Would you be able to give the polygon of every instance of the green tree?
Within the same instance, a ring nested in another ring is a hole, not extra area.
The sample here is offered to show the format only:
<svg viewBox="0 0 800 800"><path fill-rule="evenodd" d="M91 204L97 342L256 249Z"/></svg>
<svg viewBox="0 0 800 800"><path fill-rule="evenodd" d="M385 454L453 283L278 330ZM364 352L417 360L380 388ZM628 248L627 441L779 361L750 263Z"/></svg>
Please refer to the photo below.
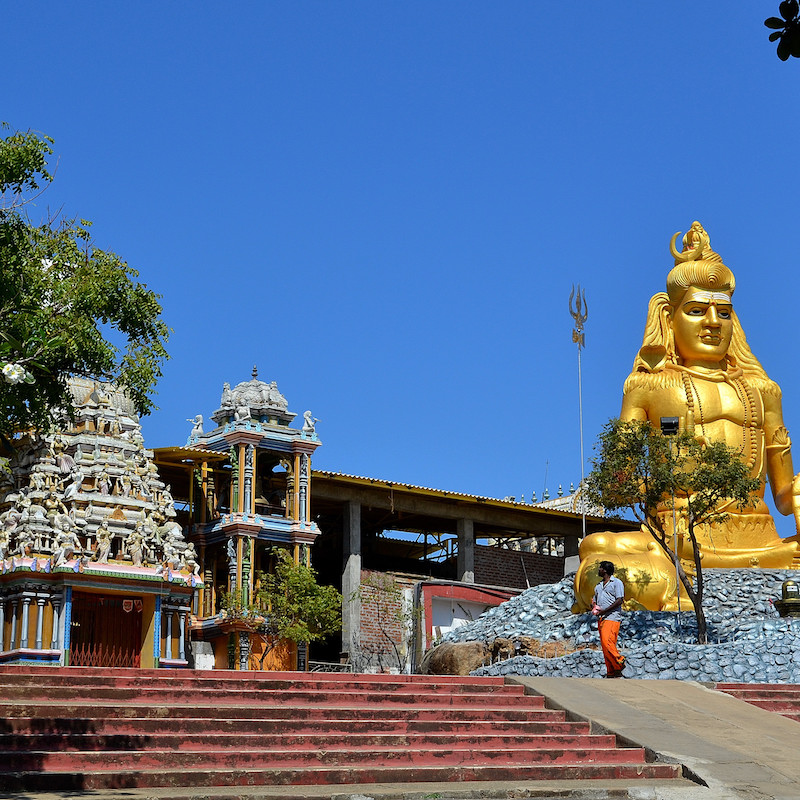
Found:
<svg viewBox="0 0 800 800"><path fill-rule="evenodd" d="M54 180L46 161L52 153L52 139L34 132L13 132L4 124L0 143L0 397L0 437L7 439L17 431L33 428L46 429L73 408L67 382L70 374L111 381L127 391L140 415L152 410L151 394L167 355L165 345L169 331L161 317L160 297L135 280L139 274L114 253L94 247L89 231L90 221L56 218L33 223L27 212L31 200Z"/></svg>
<svg viewBox="0 0 800 800"><path fill-rule="evenodd" d="M277 547L272 549L275 565L274 572L258 574L258 588L253 603L246 605L242 603L240 591L223 595L223 605L229 617L246 622L251 631L264 639L265 647L258 666L262 668L267 655L282 639L297 643L318 641L341 630L342 595L333 587L319 584L315 570L302 564L296 564L286 549Z"/></svg>
<svg viewBox="0 0 800 800"><path fill-rule="evenodd" d="M722 442L704 442L685 432L670 437L653 428L649 422L627 421L613 419L604 427L595 449L598 453L587 481L589 502L601 505L612 513L627 509L652 536L667 557L673 560L671 531L672 509L685 527L693 553L694 582L686 572L681 561L677 560L678 576L694 608L698 629L698 643L707 642L707 626L702 604L704 587L700 545L697 539L697 526L724 522L729 515L720 509L727 500L740 509L754 504L754 495L760 488L760 479L751 477L738 451Z"/></svg>

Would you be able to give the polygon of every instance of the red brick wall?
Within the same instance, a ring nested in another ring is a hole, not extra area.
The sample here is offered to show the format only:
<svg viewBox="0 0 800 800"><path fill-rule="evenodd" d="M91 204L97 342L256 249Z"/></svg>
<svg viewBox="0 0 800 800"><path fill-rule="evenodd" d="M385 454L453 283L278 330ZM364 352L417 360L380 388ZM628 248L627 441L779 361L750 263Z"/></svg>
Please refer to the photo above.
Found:
<svg viewBox="0 0 800 800"><path fill-rule="evenodd" d="M520 551L502 549L480 545L475 545L475 584L516 588L527 589L526 577L531 586L560 581L564 574L564 558Z"/></svg>
<svg viewBox="0 0 800 800"><path fill-rule="evenodd" d="M360 657L366 662L362 667L370 669L395 669L403 666L398 660L398 649L400 652L400 661L410 661L408 634L407 630L409 610L403 606L403 591L414 586L417 581L390 574L363 570L361 576Z"/></svg>

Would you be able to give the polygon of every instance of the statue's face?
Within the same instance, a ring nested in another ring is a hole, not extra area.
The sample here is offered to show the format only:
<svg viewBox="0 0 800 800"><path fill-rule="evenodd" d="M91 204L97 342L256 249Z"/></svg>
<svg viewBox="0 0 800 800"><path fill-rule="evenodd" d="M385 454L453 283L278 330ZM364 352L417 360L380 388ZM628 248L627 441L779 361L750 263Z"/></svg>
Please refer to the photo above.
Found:
<svg viewBox="0 0 800 800"><path fill-rule="evenodd" d="M676 348L684 363L697 363L710 366L719 366L726 354L730 345L733 329L731 297L729 293L713 292L693 286L688 288L678 306L672 312L672 326Z"/></svg>

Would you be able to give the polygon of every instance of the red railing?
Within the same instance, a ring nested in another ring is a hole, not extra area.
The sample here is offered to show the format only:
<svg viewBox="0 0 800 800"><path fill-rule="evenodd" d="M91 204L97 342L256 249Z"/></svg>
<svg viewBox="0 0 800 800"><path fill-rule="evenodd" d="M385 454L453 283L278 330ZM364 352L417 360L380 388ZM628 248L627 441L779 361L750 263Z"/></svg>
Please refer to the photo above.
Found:
<svg viewBox="0 0 800 800"><path fill-rule="evenodd" d="M72 666L107 667L131 667L138 668L140 664L140 652L132 649L125 649L114 646L109 648L101 643L84 643L71 647L70 654L70 662Z"/></svg>

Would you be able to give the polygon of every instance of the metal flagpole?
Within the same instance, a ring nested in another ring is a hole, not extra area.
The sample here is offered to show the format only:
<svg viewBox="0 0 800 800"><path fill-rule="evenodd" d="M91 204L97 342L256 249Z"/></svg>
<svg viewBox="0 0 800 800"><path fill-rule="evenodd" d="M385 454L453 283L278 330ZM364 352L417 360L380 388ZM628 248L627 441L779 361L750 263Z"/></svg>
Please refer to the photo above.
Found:
<svg viewBox="0 0 800 800"><path fill-rule="evenodd" d="M582 527L582 537L586 536L586 521L584 475L585 466L584 451L582 401L582 386L581 351L585 344L585 338L583 327L588 315L588 307L585 297L585 292L582 293L579 283L576 298L575 285L573 285L569 300L569 311L575 322L575 327L572 332L572 341L577 344L578 356L578 378L580 449L581 467L581 482L579 490L581 499ZM573 298L575 302L575 308L573 311Z"/></svg>

